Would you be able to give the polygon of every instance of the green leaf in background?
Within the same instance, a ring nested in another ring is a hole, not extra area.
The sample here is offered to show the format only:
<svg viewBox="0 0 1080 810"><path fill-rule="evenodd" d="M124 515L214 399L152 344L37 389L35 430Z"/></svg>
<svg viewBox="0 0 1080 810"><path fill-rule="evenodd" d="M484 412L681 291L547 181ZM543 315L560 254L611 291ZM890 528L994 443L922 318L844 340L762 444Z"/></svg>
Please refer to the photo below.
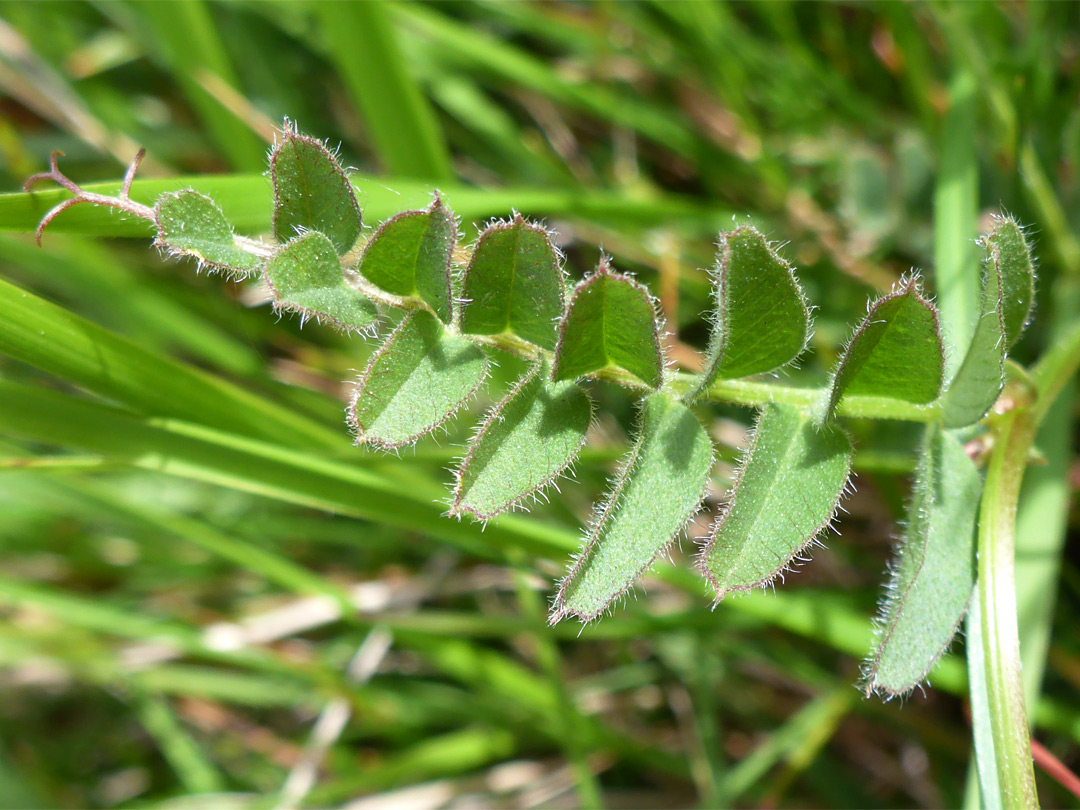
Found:
<svg viewBox="0 0 1080 810"><path fill-rule="evenodd" d="M556 347L556 322L564 313L564 277L557 252L548 233L540 226L527 222L518 214L512 221L495 223L481 233L463 279L463 306L461 325L464 333L485 335L509 333L549 350Z"/></svg>
<svg viewBox="0 0 1080 810"><path fill-rule="evenodd" d="M943 422L947 427L958 428L972 424L982 418L993 405L1004 385L1004 365L1009 347L1018 339L1026 325L1034 300L1034 265L1023 232L1014 220L1002 217L984 240L988 254L983 264L982 309L972 340L962 363L943 400Z"/></svg>
<svg viewBox="0 0 1080 810"><path fill-rule="evenodd" d="M592 404L587 394L573 382L549 382L546 364L536 363L508 395L486 417L457 471L451 515L469 513L482 520L487 520L513 507L529 496L537 494L563 474L580 452L592 419Z"/></svg>
<svg viewBox="0 0 1080 810"><path fill-rule="evenodd" d="M408 314L372 357L356 385L348 410L348 420L356 435L356 444L368 444L385 448L394 448L413 443L442 425L477 392L486 375L488 363L482 351L465 338L448 334L435 317L422 309Z"/></svg>
<svg viewBox="0 0 1080 810"><path fill-rule="evenodd" d="M173 256L187 256L195 259L200 267L221 272L232 277L244 277L257 273L263 260L237 246L233 229L216 203L209 197L191 190L162 194L154 208L158 234L155 244Z"/></svg>
<svg viewBox="0 0 1080 810"><path fill-rule="evenodd" d="M944 373L944 355L937 313L931 302L924 297L917 278L913 277L901 282L895 290L875 301L848 343L835 372L829 394L826 416L831 416L846 393L885 397L917 404L927 404L939 397Z"/></svg>
<svg viewBox="0 0 1080 810"><path fill-rule="evenodd" d="M574 379L597 370L612 367L623 368L652 388L658 388L663 378L663 363L656 310L648 290L630 277L613 272L606 257L602 257L596 271L578 284L571 296L567 314L561 323L552 376L556 381Z"/></svg>
<svg viewBox="0 0 1080 810"><path fill-rule="evenodd" d="M617 597L623 595L666 549L698 510L707 488L713 459L713 444L697 417L684 405L659 392L643 401L639 436L615 478L611 492L597 510L581 552L560 585L550 619L553 624L573 614L586 622L599 617Z"/></svg>
<svg viewBox="0 0 1080 810"><path fill-rule="evenodd" d="M304 231L315 230L322 232L329 238L338 255L345 255L353 248L361 232L361 214L354 190L347 175L331 152L319 141L299 134L287 126L280 143L275 146L270 157L270 168L275 200L273 223L275 235L279 242L286 242Z"/></svg>
<svg viewBox="0 0 1080 810"><path fill-rule="evenodd" d="M789 405L769 404L760 414L751 446L732 489L726 506L713 525L699 559L699 568L714 587L717 601L732 591L746 591L766 584L790 566L792 561L812 545L820 533L830 525L848 481L853 451L846 433L832 426L818 427L809 414Z"/></svg>
<svg viewBox="0 0 1080 810"><path fill-rule="evenodd" d="M402 297L417 296L427 303L444 323L449 324L452 319L450 264L457 237L457 224L453 214L437 195L427 210L403 212L384 222L366 245L358 270L364 277L383 290Z"/></svg>
<svg viewBox="0 0 1080 810"><path fill-rule="evenodd" d="M696 395L716 379L732 379L771 371L795 359L804 349L809 336L811 321L809 308L791 266L772 250L764 236L753 227L742 227L720 235L717 260L713 273L715 288L716 311L707 357L707 365L698 387L691 396Z"/></svg>
<svg viewBox="0 0 1080 810"><path fill-rule="evenodd" d="M907 513L907 524L887 588L887 594L877 624L879 642L866 668L866 693L880 692L889 696L905 694L921 682L950 644L967 609L975 585L975 523L982 483L979 471L954 433L932 425L927 431Z"/></svg>
<svg viewBox="0 0 1080 810"><path fill-rule="evenodd" d="M373 303L347 283L333 244L326 236L317 231L308 231L282 246L267 263L264 271L267 282L274 296L276 307L298 313L302 316L328 320L343 330L369 332L378 320L378 311Z"/></svg>

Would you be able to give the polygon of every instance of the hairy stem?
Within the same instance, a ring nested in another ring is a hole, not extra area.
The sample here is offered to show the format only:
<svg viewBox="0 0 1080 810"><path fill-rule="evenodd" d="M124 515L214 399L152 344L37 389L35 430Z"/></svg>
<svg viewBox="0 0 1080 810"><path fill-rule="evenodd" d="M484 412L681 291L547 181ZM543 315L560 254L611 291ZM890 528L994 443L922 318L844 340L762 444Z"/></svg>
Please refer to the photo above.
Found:
<svg viewBox="0 0 1080 810"><path fill-rule="evenodd" d="M990 458L980 512L978 546L978 593L988 706L994 741L994 751L1003 807L1038 807L1021 673L1014 571L1014 540L1016 511L1020 488L1035 433L1036 424L1030 409L1019 408L1002 415L995 446Z"/></svg>
<svg viewBox="0 0 1080 810"><path fill-rule="evenodd" d="M1039 393L1033 407L1025 404L1003 415L996 427L996 438L989 462L980 515L978 549L978 613L983 673L1001 807L1037 807L1037 802L1022 678L1017 613L1014 548L1016 517L1020 488L1038 426L1069 379L1080 367L1080 323L1072 328L1041 360L1031 374Z"/></svg>

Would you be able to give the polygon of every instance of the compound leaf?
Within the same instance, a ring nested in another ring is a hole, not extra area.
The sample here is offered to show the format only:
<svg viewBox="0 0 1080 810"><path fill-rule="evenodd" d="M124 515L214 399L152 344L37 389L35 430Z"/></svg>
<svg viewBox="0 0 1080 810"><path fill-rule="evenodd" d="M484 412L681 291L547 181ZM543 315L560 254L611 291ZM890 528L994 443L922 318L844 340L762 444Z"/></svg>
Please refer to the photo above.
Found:
<svg viewBox="0 0 1080 810"><path fill-rule="evenodd" d="M321 320L325 319L345 331L368 331L378 319L378 312L374 304L347 283L336 251L329 238L317 231L309 231L295 238L281 247L267 262L264 273L277 307Z"/></svg>
<svg viewBox="0 0 1080 810"><path fill-rule="evenodd" d="M826 416L832 415L843 396L847 393L893 398L914 404L926 404L939 397L944 373L944 355L937 311L929 300L924 297L916 278L911 278L901 283L897 289L875 301L845 348L833 378L829 394Z"/></svg>
<svg viewBox="0 0 1080 810"><path fill-rule="evenodd" d="M833 426L818 427L809 415L790 405L768 404L761 412L750 448L733 487L727 505L712 526L697 564L715 589L717 601L729 592L747 590L769 583L809 547L832 520L851 471L852 447L847 435Z"/></svg>
<svg viewBox="0 0 1080 810"><path fill-rule="evenodd" d="M508 333L547 349L554 349L556 341L556 322L562 317L564 280L557 253L547 232L540 226L526 222L519 214L512 221L492 224L480 235L463 280L463 306L461 326L464 333L487 335Z"/></svg>
<svg viewBox="0 0 1080 810"><path fill-rule="evenodd" d="M639 436L615 478L611 492L597 510L581 553L560 585L551 615L552 624L572 614L587 622L599 616L615 599L624 594L666 549L698 510L708 485L713 458L712 442L696 416L683 404L659 392L643 401Z"/></svg>
<svg viewBox="0 0 1080 810"><path fill-rule="evenodd" d="M716 264L713 271L716 306L713 330L707 354L707 366L692 396L707 388L714 380L737 378L771 371L795 359L804 349L810 333L810 311L792 268L772 250L764 236L753 227L742 227L720 235Z"/></svg>
<svg viewBox="0 0 1080 810"><path fill-rule="evenodd" d="M270 169L275 201L273 223L275 235L279 242L285 242L308 230L317 230L326 235L338 255L344 255L352 249L360 235L362 220L355 192L345 172L331 152L320 142L286 128L281 142L273 148L270 159Z"/></svg>
<svg viewBox="0 0 1080 810"><path fill-rule="evenodd" d="M982 418L995 402L1004 385L1004 365L1008 349L1020 336L1029 318L1034 296L1034 265L1022 231L1015 221L1004 217L984 240L988 255L983 264L982 293L980 317L965 357L943 400L943 422L947 427L958 428L972 424Z"/></svg>
<svg viewBox="0 0 1080 810"><path fill-rule="evenodd" d="M653 389L660 386L663 376L663 365L656 312L649 291L630 277L613 272L606 257L602 257L597 270L581 282L573 291L565 318L561 322L552 377L557 381L576 378L600 369L615 367L629 372Z"/></svg>
<svg viewBox="0 0 1080 810"><path fill-rule="evenodd" d="M886 597L877 624L879 642L866 668L866 693L879 692L890 696L906 693L923 680L951 642L968 607L975 583L975 523L982 483L978 469L955 434L935 426L928 429L914 483L907 526L892 569Z"/></svg>
<svg viewBox="0 0 1080 810"><path fill-rule="evenodd" d="M492 518L542 490L563 474L580 452L592 419L592 404L587 394L573 382L549 382L545 363L536 363L522 378L508 395L491 411L482 424L457 472L451 515L469 513L483 520Z"/></svg>
<svg viewBox="0 0 1080 810"><path fill-rule="evenodd" d="M238 278L246 277L258 272L263 260L235 245L234 230L219 207L209 196L190 190L161 194L156 203L154 213L158 232L155 244L171 255L193 257L200 266Z"/></svg>
<svg viewBox="0 0 1080 810"><path fill-rule="evenodd" d="M418 310L407 315L372 357L357 382L348 409L348 422L355 432L356 444L367 444L390 449L413 443L442 425L477 392L487 373L487 359L480 349L465 338L447 333L437 319L426 311Z"/></svg>
<svg viewBox="0 0 1080 810"><path fill-rule="evenodd" d="M426 302L444 323L449 324L452 318L450 263L457 236L457 224L453 214L437 195L427 210L403 212L384 222L366 245L358 270L364 277L385 291L404 297L418 297Z"/></svg>

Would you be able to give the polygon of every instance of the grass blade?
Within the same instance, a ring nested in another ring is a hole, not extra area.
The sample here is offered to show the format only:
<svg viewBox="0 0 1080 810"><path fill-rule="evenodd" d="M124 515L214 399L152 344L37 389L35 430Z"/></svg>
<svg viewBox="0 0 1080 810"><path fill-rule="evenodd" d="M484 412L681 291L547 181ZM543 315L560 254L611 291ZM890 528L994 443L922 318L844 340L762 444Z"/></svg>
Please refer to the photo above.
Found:
<svg viewBox="0 0 1080 810"><path fill-rule="evenodd" d="M320 2L317 7L323 36L332 60L336 65L357 109L361 112L368 134L385 169L392 174L434 181L452 180L450 157L436 117L411 72L412 65L403 52L398 41L394 18L386 7L378 3Z"/></svg>
<svg viewBox="0 0 1080 810"><path fill-rule="evenodd" d="M0 352L101 395L119 401L144 414L159 416L171 416L263 438L274 438L283 443L332 447L342 446L343 438L334 428L320 424L220 379L153 352L0 279L0 305L6 314L0 321Z"/></svg>

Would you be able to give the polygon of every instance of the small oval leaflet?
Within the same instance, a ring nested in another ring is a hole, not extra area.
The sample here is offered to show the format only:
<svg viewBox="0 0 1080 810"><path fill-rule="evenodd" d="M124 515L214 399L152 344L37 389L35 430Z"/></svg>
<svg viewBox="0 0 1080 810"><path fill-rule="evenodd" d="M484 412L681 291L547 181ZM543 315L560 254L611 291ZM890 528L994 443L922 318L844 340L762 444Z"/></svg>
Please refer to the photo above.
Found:
<svg viewBox="0 0 1080 810"><path fill-rule="evenodd" d="M643 400L638 438L615 477L610 493L595 514L580 554L559 588L550 618L552 624L572 615L586 622L598 617L651 566L657 557L664 552L698 510L706 492L713 460L713 444L699 420L685 405L658 392Z"/></svg>
<svg viewBox="0 0 1080 810"><path fill-rule="evenodd" d="M472 398L486 378L488 363L481 349L462 337L446 333L441 324L427 311L417 310L407 315L372 357L356 384L348 410L348 421L355 433L357 444L368 444L389 449L411 444L441 426Z"/></svg>
<svg viewBox="0 0 1080 810"><path fill-rule="evenodd" d="M257 273L262 265L262 259L235 245L234 230L219 207L211 198L191 189L163 194L159 197L153 209L158 232L155 244L172 254L195 258L199 265L235 278L243 278Z"/></svg>
<svg viewBox="0 0 1080 810"><path fill-rule="evenodd" d="M403 212L384 222L366 245L358 269L359 273L380 288L395 295L406 297L418 297L429 305L443 323L450 324L453 316L450 266L457 235L457 224L453 214L437 195L427 210Z"/></svg>
<svg viewBox="0 0 1080 810"><path fill-rule="evenodd" d="M828 394L826 417L831 417L846 393L892 398L915 404L931 403L940 395L944 372L944 353L937 312L931 302L923 296L917 279L913 277L901 282L895 290L875 301L843 351Z"/></svg>
<svg viewBox="0 0 1080 810"><path fill-rule="evenodd" d="M481 234L463 278L461 328L464 333L481 335L512 334L549 350L555 349L557 322L564 312L564 278L557 253L548 233L540 226L527 222L517 214L512 221L495 223Z"/></svg>
<svg viewBox="0 0 1080 810"><path fill-rule="evenodd" d="M943 423L950 428L964 427L980 420L994 404L1004 386L1004 366L1008 350L1021 335L1029 318L1034 296L1034 265L1023 232L1014 220L1004 217L984 240L988 255L983 263L981 309L979 320L963 361L943 399Z"/></svg>
<svg viewBox="0 0 1080 810"><path fill-rule="evenodd" d="M270 165L275 202L273 221L275 235L279 242L286 242L301 233L311 230L320 231L329 239L338 255L343 256L352 249L360 235L362 222L360 209L351 182L331 152L319 141L299 134L287 128L280 143L271 152Z"/></svg>
<svg viewBox="0 0 1080 810"><path fill-rule="evenodd" d="M553 380L574 379L606 367L617 367L629 372L651 388L658 388L663 380L663 363L655 305L648 291L630 277L613 272L606 257L602 257L596 271L576 286L571 296L567 313L561 322L553 370Z"/></svg>
<svg viewBox="0 0 1080 810"><path fill-rule="evenodd" d="M706 356L706 368L689 398L696 397L717 379L731 379L769 372L785 365L802 353L809 338L811 324L810 311L792 268L771 248L763 235L753 227L741 227L720 235L716 263L712 271L716 306L712 332Z"/></svg>
<svg viewBox="0 0 1080 810"><path fill-rule="evenodd" d="M832 521L850 474L852 447L846 434L833 426L818 427L809 415L790 405L769 404L760 413L751 447L743 463L724 509L714 523L698 561L699 568L714 587L717 601L732 591L749 590L768 583L791 565Z"/></svg>
<svg viewBox="0 0 1080 810"><path fill-rule="evenodd" d="M592 418L592 403L587 394L574 382L549 382L547 365L539 362L531 367L513 389L486 417L457 470L451 516L469 513L482 520L490 519L520 503L523 499L540 492L559 477L573 463L583 446Z"/></svg>
<svg viewBox="0 0 1080 810"><path fill-rule="evenodd" d="M371 301L347 283L334 247L326 236L316 231L309 231L285 244L267 262L263 273L274 298L275 307L299 313L303 316L328 321L345 331L369 332L378 319L378 311Z"/></svg>
<svg viewBox="0 0 1080 810"><path fill-rule="evenodd" d="M927 429L907 515L907 525L887 587L887 591L876 626L879 643L865 669L866 693L879 692L889 695L905 694L923 681L951 642L967 609L975 585L975 526L982 480L978 469L965 451L962 442L951 432L934 425Z"/></svg>

